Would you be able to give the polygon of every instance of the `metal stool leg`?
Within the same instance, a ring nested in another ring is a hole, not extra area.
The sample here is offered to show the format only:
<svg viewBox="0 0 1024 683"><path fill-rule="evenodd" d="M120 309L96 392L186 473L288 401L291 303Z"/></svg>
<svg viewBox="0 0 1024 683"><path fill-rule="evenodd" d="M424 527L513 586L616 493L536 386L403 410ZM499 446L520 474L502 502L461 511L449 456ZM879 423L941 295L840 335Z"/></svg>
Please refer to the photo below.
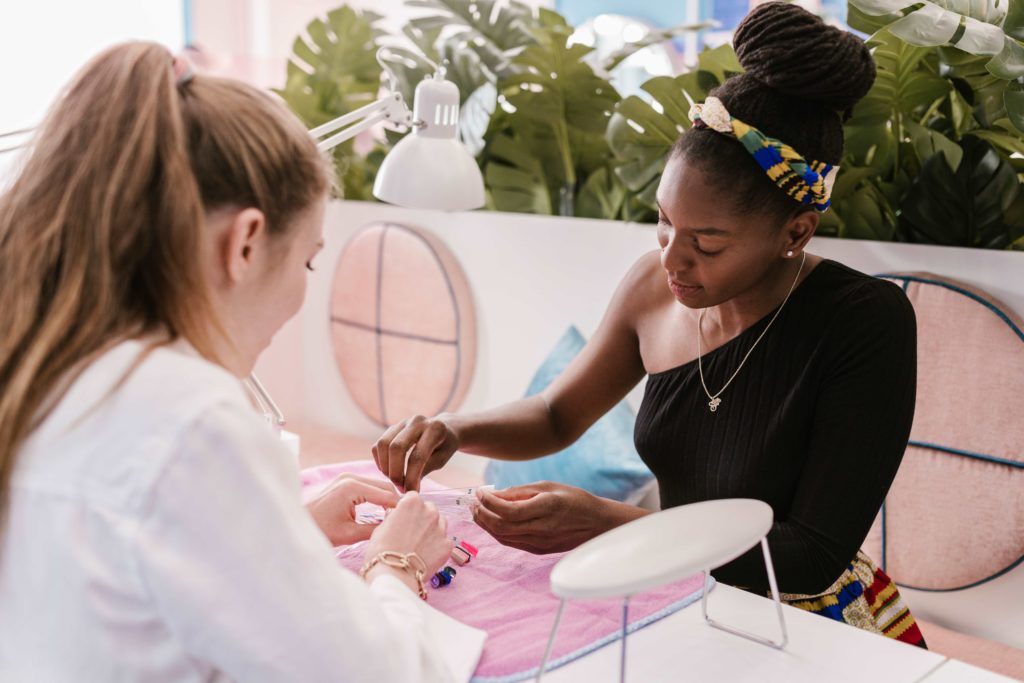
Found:
<svg viewBox="0 0 1024 683"><path fill-rule="evenodd" d="M622 623L620 667L620 683L625 683L626 661L626 644L628 620L628 612L630 597L626 596L623 603L623 614Z"/></svg>
<svg viewBox="0 0 1024 683"><path fill-rule="evenodd" d="M557 631L563 612L567 600L563 598L560 602L555 618L552 629L535 681L539 683L542 679L545 667L550 656Z"/></svg>
<svg viewBox="0 0 1024 683"><path fill-rule="evenodd" d="M774 641L715 621L708 616L707 606L708 592L710 580L710 570L705 570L704 592L702 598L702 611L705 621L711 626L722 630L777 649L782 649L788 642L788 636L775 576L774 569L769 550L766 537L761 539L761 545L765 562L769 583L777 613L782 640Z"/></svg>

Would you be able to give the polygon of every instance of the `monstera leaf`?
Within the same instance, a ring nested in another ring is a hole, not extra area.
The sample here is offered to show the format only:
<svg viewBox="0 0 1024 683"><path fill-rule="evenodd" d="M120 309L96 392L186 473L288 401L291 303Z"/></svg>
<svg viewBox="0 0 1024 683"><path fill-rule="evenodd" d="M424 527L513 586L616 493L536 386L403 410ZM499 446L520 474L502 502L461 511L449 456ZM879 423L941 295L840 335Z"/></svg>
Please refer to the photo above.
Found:
<svg viewBox="0 0 1024 683"><path fill-rule="evenodd" d="M986 141L968 135L962 142L963 156L960 166L955 172L940 153L927 161L902 205L898 233L903 240L954 246L966 246L1003 249L1011 245L1015 238L1015 231L1007 221L1008 214L1021 195L1021 187L1013 168Z"/></svg>
<svg viewBox="0 0 1024 683"><path fill-rule="evenodd" d="M413 18L409 22L410 27L425 34L447 34L457 36L457 42L478 54L487 68L500 77L508 75L511 58L525 46L534 41L529 29L535 20L533 8L517 0L407 0L405 5L412 8L434 10L434 14Z"/></svg>
<svg viewBox="0 0 1024 683"><path fill-rule="evenodd" d="M947 96L951 90L949 81L938 75L929 61L936 61L933 50L911 45L896 37L887 29L882 29L867 41L876 64L877 73L875 81L870 91L855 107L849 125L858 126L886 124L892 120L898 125L901 118L924 112L939 100Z"/></svg>
<svg viewBox="0 0 1024 683"><path fill-rule="evenodd" d="M413 51L403 47L388 48L393 57L388 63L396 78L397 87L408 102L412 102L416 85L436 70L435 65L444 64L446 77L458 87L462 101L459 124L459 136L473 154L479 154L485 147L489 122L497 107L497 83L500 75L512 75L512 57L534 41L532 30L541 23L530 7L519 2L467 2L459 0L407 0L406 5L413 8L435 10L434 14L413 18L402 28L403 35L417 48Z"/></svg>
<svg viewBox="0 0 1024 683"><path fill-rule="evenodd" d="M381 69L375 58L378 41L384 33L376 24L383 18L374 13L343 6L327 14L326 19L314 19L306 28L307 38L301 35L293 42L293 54L287 65L287 78L284 88L276 91L309 128L318 125L377 100L380 87ZM376 170L379 165L379 155L362 155L354 153L354 139L337 146L334 151L339 187L345 196L354 199L369 199Z"/></svg>
<svg viewBox="0 0 1024 683"><path fill-rule="evenodd" d="M503 163L488 163L485 169L485 179L489 194L489 208L501 211L542 214L547 215L552 213L551 197L543 166L540 160L529 152L508 132L504 132L494 137L489 146L489 153L492 158Z"/></svg>
<svg viewBox="0 0 1024 683"><path fill-rule="evenodd" d="M669 152L681 133L690 127L688 115L691 104L704 101L710 90L719 85L730 76L742 70L730 45L701 52L696 69L674 78L666 76L651 78L640 87L652 98L652 104L636 96L628 96L617 105L607 129L607 140L617 159L615 173L636 197L637 203L652 212L656 210L656 192Z"/></svg>
<svg viewBox="0 0 1024 683"><path fill-rule="evenodd" d="M892 240L896 229L896 216L889 201L870 178L870 172L861 177L855 172L847 171L846 176L852 185L859 186L857 190L847 192L844 196L838 197L834 194L831 209L821 215L821 234L850 239L864 239L886 241ZM842 175L835 186L838 190Z"/></svg>
<svg viewBox="0 0 1024 683"><path fill-rule="evenodd" d="M326 20L315 19L305 28L309 38L298 36L293 43L293 54L287 65L287 79L284 89L279 92L298 115L310 126L322 123L375 100L380 86L381 69L375 58L378 39L385 33L375 25L382 19L380 15L343 6L327 14Z"/></svg>
<svg viewBox="0 0 1024 683"><path fill-rule="evenodd" d="M1019 0L922 0L915 2L908 0L850 0L850 4L865 15L890 18L895 14L900 18L887 24L886 29L893 35L913 45L927 47L954 46L970 54L989 57L985 68L995 76L1005 80L1024 78L1024 11Z"/></svg>
<svg viewBox="0 0 1024 683"><path fill-rule="evenodd" d="M572 213L578 182L585 180L585 176L607 163L609 155L604 135L611 112L620 98L616 90L606 79L600 78L583 59L592 48L567 42L573 30L558 14L541 9L540 25L532 31L535 42L513 58L511 64L513 74L500 80L498 86L502 112L497 128L507 130L522 147L541 163L553 206L559 206L559 213ZM506 154L504 159L493 159L488 165L510 160ZM492 120L492 131L497 127Z"/></svg>

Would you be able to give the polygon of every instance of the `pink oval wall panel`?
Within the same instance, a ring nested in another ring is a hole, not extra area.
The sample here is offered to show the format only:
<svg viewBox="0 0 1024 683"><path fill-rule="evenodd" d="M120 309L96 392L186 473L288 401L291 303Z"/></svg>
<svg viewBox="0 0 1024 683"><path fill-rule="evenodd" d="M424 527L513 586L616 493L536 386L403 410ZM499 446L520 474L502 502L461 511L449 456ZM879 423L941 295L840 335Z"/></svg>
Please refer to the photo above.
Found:
<svg viewBox="0 0 1024 683"><path fill-rule="evenodd" d="M354 401L369 418L384 427L416 414L432 415L459 407L473 375L476 347L476 326L471 294L465 275L452 253L440 239L426 231L391 223L373 223L360 230L347 244L336 267L331 301L330 320L334 353L340 373Z"/></svg>

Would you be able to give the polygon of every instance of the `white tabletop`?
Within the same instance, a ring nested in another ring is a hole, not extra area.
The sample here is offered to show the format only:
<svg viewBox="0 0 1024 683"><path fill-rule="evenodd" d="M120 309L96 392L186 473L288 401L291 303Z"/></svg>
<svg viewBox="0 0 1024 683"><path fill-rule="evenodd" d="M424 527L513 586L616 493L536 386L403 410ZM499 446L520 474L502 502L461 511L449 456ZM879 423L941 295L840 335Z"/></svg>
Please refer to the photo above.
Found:
<svg viewBox="0 0 1024 683"><path fill-rule="evenodd" d="M934 672L938 673L946 657L874 634L795 608L783 606L790 639L785 650L779 651L715 629L703 622L699 601L684 609L628 636L627 679L630 683L668 681L704 681L804 683L861 683L884 680L888 683L916 683ZM778 625L773 603L769 600L719 583L709 595L709 615L717 620L773 638L777 636ZM600 683L618 680L620 643L616 642L544 676L545 683Z"/></svg>
<svg viewBox="0 0 1024 683"><path fill-rule="evenodd" d="M923 683L1018 683L1015 679L953 659L948 659L923 679Z"/></svg>

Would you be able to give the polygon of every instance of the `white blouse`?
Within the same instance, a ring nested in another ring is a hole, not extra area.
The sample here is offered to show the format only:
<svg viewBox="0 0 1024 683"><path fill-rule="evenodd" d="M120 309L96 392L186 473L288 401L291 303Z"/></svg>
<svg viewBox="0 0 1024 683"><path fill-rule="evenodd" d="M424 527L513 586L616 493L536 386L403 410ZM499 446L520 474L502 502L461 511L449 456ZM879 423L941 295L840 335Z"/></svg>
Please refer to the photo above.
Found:
<svg viewBox="0 0 1024 683"><path fill-rule="evenodd" d="M144 681L148 683L215 681L465 681L473 674L486 635L429 607L396 578L382 575L370 586L337 564L330 545L301 504L298 475L293 459L250 406L237 379L182 344L155 350L140 361L141 342L124 342L89 366L22 448L14 467L7 518L0 537L0 681Z"/></svg>

